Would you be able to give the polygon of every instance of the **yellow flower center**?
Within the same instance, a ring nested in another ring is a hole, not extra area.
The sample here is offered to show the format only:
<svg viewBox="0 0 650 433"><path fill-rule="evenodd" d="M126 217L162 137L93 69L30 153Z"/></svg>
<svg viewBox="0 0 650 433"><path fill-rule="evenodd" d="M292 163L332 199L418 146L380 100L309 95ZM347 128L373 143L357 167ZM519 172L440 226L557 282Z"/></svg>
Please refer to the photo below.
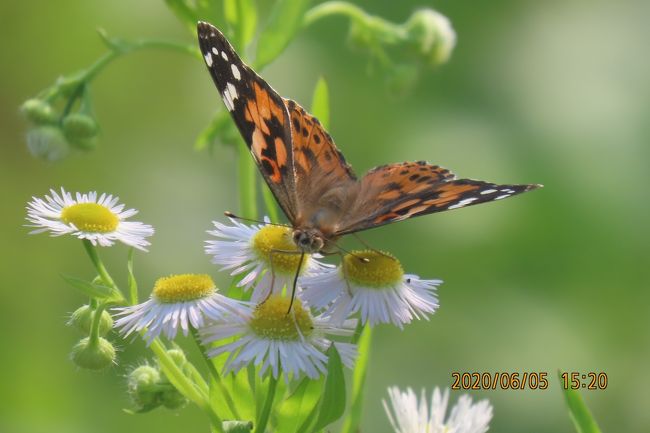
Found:
<svg viewBox="0 0 650 433"><path fill-rule="evenodd" d="M261 228L255 235L252 240L253 249L257 255L258 259L264 262L277 273L293 275L297 270L300 260L300 251L292 240L292 229L289 227L268 225ZM290 251L296 253L282 253L277 251ZM304 267L306 260L304 260L301 271Z"/></svg>
<svg viewBox="0 0 650 433"><path fill-rule="evenodd" d="M300 335L307 336L311 334L313 330L313 321L308 311L304 309L299 299L295 299L290 312L289 310L290 298L273 295L265 301L257 306L251 319L250 326L254 333L263 338L275 340L298 340Z"/></svg>
<svg viewBox="0 0 650 433"><path fill-rule="evenodd" d="M112 212L105 206L95 203L78 203L64 208L61 213L61 220L67 224L71 223L80 230L88 232L105 233L114 231L117 227L119 223L119 219L117 215Z"/></svg>
<svg viewBox="0 0 650 433"><path fill-rule="evenodd" d="M179 275L172 275L168 277L159 278L156 282L153 291L153 296L163 303L176 303L194 300L209 296L216 290L215 284L209 275L203 274L181 274Z"/></svg>
<svg viewBox="0 0 650 433"><path fill-rule="evenodd" d="M343 266L345 270L344 275L350 283L359 286L373 288L381 288L393 286L402 280L404 272L400 262L393 256L387 253L369 250L354 251L343 258Z"/></svg>

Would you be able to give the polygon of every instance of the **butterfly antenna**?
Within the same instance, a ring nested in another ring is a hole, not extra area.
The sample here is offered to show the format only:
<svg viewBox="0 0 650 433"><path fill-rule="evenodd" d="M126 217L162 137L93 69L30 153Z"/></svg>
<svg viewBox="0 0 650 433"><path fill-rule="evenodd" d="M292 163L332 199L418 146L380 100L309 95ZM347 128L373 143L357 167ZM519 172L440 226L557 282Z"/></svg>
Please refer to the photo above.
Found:
<svg viewBox="0 0 650 433"><path fill-rule="evenodd" d="M352 235L363 245L370 250L378 254L388 258L392 260L396 260L395 257L391 256L391 255L384 252L376 249L371 246L362 239L358 234L354 233Z"/></svg>
<svg viewBox="0 0 650 433"><path fill-rule="evenodd" d="M287 225L269 222L257 220L255 219L247 218L236 215L233 213L229 211L225 211L224 214L227 217L239 220L251 222L267 225L271 225L284 227L288 227Z"/></svg>
<svg viewBox="0 0 650 433"><path fill-rule="evenodd" d="M345 249L334 242L330 241L329 242L342 252L350 255L358 259L362 262L365 263L369 263L370 261L368 258L360 256Z"/></svg>
<svg viewBox="0 0 650 433"><path fill-rule="evenodd" d="M295 299L296 292L297 286L297 282L303 262L305 254L303 251L300 256L299 262L298 265L293 281L293 285L291 298L289 307L287 313L288 314L290 313Z"/></svg>

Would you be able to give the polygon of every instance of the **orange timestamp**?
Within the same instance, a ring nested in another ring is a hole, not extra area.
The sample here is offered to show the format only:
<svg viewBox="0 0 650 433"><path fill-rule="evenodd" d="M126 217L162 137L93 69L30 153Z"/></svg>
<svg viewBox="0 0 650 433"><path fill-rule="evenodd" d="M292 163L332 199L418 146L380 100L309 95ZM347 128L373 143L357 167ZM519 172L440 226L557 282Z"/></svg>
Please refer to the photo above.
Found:
<svg viewBox="0 0 650 433"><path fill-rule="evenodd" d="M452 372L452 382L451 390L493 390L497 389L510 390L522 390L526 389L535 390L545 390L549 387L548 372Z"/></svg>

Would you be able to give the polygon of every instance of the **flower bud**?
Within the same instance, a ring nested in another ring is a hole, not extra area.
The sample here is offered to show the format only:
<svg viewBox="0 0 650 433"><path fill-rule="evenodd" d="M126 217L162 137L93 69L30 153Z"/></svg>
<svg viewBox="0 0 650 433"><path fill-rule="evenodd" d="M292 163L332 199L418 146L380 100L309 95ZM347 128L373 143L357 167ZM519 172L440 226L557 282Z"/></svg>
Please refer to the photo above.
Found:
<svg viewBox="0 0 650 433"><path fill-rule="evenodd" d="M53 124L57 122L57 116L52 106L44 100L33 98L24 102L21 107L21 112L25 115L27 119L34 123L39 125L44 124Z"/></svg>
<svg viewBox="0 0 650 433"><path fill-rule="evenodd" d="M179 392L172 386L170 386L162 392L160 396L162 403L166 408L171 409L179 409L185 406L189 401Z"/></svg>
<svg viewBox="0 0 650 433"><path fill-rule="evenodd" d="M61 130L55 126L43 125L30 129L27 134L27 146L31 154L36 157L48 161L57 161L63 159L69 152L70 146Z"/></svg>
<svg viewBox="0 0 650 433"><path fill-rule="evenodd" d="M95 311L88 305L84 305L73 312L67 325L73 326L84 334L89 335L93 319L95 315ZM99 336L106 336L113 326L113 320L111 316L107 311L103 310L101 316L99 327Z"/></svg>
<svg viewBox="0 0 650 433"><path fill-rule="evenodd" d="M153 366L143 365L130 372L127 378L128 392L133 402L138 409L138 412L145 412L153 409L157 407L161 404L160 393L160 388L159 384L161 377L159 370Z"/></svg>
<svg viewBox="0 0 650 433"><path fill-rule="evenodd" d="M181 370L185 367L187 360L185 355L181 348L174 348L172 349L167 350L167 353L174 362Z"/></svg>
<svg viewBox="0 0 650 433"><path fill-rule="evenodd" d="M101 370L115 363L116 355L116 351L113 345L107 340L101 337L95 340L86 337L78 342L73 348L71 355L72 361L78 366L85 369L94 370Z"/></svg>
<svg viewBox="0 0 650 433"><path fill-rule="evenodd" d="M78 113L73 113L66 116L63 120L63 129L66 137L72 142L78 140L82 140L94 137L98 134L98 125L94 118L86 114Z"/></svg>
<svg viewBox="0 0 650 433"><path fill-rule="evenodd" d="M445 63L449 58L456 42L456 34L448 18L441 14L431 9L422 9L415 12L406 23L407 32L411 41L415 43L419 52L425 59L428 65L432 67Z"/></svg>

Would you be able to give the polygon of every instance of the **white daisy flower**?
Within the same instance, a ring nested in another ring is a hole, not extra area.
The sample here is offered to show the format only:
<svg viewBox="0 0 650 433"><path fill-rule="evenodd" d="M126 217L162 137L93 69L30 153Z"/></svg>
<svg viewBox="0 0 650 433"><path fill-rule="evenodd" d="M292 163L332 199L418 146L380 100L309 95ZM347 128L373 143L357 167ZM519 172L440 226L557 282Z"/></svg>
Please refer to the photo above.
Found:
<svg viewBox="0 0 650 433"><path fill-rule="evenodd" d="M259 303L268 297L270 291L277 294L282 292L285 287L293 291L293 281L300 262L301 253L293 241L291 228L286 226L270 225L255 225L247 226L231 218L232 226L213 221L215 229L207 232L219 240L206 240L205 252L212 257L212 263L220 265L222 270L231 270L230 275L243 275L237 286L248 290L254 286L251 302ZM312 256L305 254L301 267L301 276L312 275L329 266L319 262ZM291 253L282 253L276 251L288 251ZM265 222L270 222L269 218L265 218Z"/></svg>
<svg viewBox="0 0 650 433"><path fill-rule="evenodd" d="M396 387L390 387L388 391L390 401L383 400L384 407L391 424L396 433L484 433L488 431L490 421L492 417L492 407L487 399L472 404L472 399L467 395L462 395L455 406L451 410L449 417L445 421L449 397L449 389L446 389L442 394L437 386L433 392L430 406L428 406L426 396L423 389L419 401L414 391L410 387L403 393Z"/></svg>
<svg viewBox="0 0 650 433"><path fill-rule="evenodd" d="M362 323L368 323L372 326L381 323L391 323L401 328L415 318L429 319L427 315L434 313L438 306L436 289L442 280L422 280L417 275L405 274L399 261L388 253L369 250L351 252L344 257L341 265L336 268L329 268L318 274L307 276L301 280L303 291L302 298L315 308L322 309L335 320L342 320L359 311Z"/></svg>
<svg viewBox="0 0 650 433"><path fill-rule="evenodd" d="M312 317L308 308L304 308L300 300L296 297L289 313L290 298L272 294L267 300L256 306L252 305L242 314L218 321L202 330L202 339L205 347L209 347L208 354L212 358L225 353L229 354L225 364L225 372L237 372L243 367L251 363L260 368L259 375L272 374L274 378L278 378L281 371L285 373L285 378L297 377L302 373L311 378L316 378L326 372L328 359L326 352L333 343L339 353L343 364L351 368L356 357L356 346L349 343L333 342L326 335L350 336L355 332L356 320L349 320L336 327L327 317Z"/></svg>
<svg viewBox="0 0 650 433"><path fill-rule="evenodd" d="M112 195L102 194L98 197L95 191L84 194L76 193L74 197L62 188L60 196L55 190L50 190L51 196L46 195L44 199L34 197L27 205L27 220L31 222L29 226L38 228L29 234L41 233L48 231L54 236L70 234L80 239L88 239L93 245L112 246L116 240L144 251L150 243L145 239L155 233L151 225L125 220L137 214L137 210L133 209L124 210L124 204L118 204L119 198Z"/></svg>
<svg viewBox="0 0 650 433"><path fill-rule="evenodd" d="M137 305L115 309L119 318L114 324L125 337L132 333L145 330L144 338L149 343L161 334L170 339L174 339L180 329L187 336L190 326L197 330L204 326L206 319L219 320L229 314L234 314L246 310L242 302L229 298L217 293L217 289L210 276L199 274L182 274L161 278L157 280L149 300Z"/></svg>

